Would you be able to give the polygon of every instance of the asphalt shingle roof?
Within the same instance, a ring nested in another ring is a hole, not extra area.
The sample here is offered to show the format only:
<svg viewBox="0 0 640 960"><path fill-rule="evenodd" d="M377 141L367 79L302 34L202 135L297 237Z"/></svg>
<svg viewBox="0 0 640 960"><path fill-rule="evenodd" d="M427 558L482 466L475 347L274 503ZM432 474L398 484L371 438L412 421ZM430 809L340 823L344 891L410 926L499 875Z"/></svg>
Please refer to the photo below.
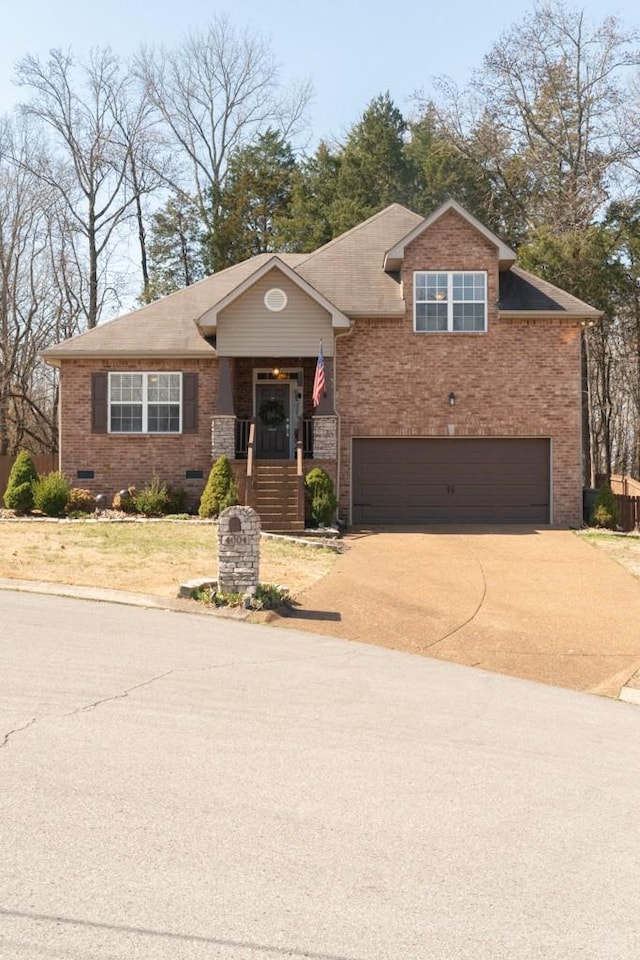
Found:
<svg viewBox="0 0 640 960"><path fill-rule="evenodd" d="M45 360L99 356L172 356L189 357L210 356L216 352L199 329L198 320L272 258L273 254L262 254L211 276L161 299L43 351ZM405 316L405 305L398 277L384 271L384 255L424 221L421 216L396 203L309 254L278 254L279 259L309 283L347 317ZM560 316L597 317L599 312L551 284L514 266L500 275L500 310L518 312L557 312Z"/></svg>

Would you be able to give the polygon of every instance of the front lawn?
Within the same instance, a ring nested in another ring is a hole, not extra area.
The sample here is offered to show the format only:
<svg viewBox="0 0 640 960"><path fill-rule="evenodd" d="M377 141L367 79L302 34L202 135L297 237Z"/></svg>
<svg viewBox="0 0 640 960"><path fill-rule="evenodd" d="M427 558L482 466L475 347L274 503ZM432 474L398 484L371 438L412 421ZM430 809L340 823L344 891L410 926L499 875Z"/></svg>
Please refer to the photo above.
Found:
<svg viewBox="0 0 640 960"><path fill-rule="evenodd" d="M597 548L607 553L633 575L640 578L640 537L636 534L620 534L590 529L579 534L584 539Z"/></svg>
<svg viewBox="0 0 640 960"><path fill-rule="evenodd" d="M0 521L0 578L35 580L124 590L166 597L176 597L180 583L199 576L217 576L217 530L215 525L196 521L113 522L58 521ZM262 540L260 578L262 582L286 585L294 597L323 577L338 557L332 550L320 548L309 548L285 541Z"/></svg>

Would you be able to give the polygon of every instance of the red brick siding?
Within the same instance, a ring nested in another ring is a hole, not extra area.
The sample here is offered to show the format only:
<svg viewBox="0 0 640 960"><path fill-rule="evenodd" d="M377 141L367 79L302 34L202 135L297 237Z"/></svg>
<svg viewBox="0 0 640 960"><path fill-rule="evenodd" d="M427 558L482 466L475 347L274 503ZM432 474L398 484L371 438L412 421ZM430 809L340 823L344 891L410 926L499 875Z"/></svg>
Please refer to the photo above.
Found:
<svg viewBox="0 0 640 960"><path fill-rule="evenodd" d="M60 413L61 427L60 461L62 471L69 476L73 484L112 497L117 490L132 484L140 489L156 474L172 485L184 488L192 507L198 501L211 466L211 423L217 391L217 367L208 360L114 360L99 362L92 360L75 360L62 362L60 381L61 387ZM149 370L195 372L199 375L198 410L198 433L177 436L96 434L91 432L91 374L98 371L145 371ZM203 470L203 480L186 480L185 470ZM77 470L94 470L95 480L78 480Z"/></svg>
<svg viewBox="0 0 640 960"><path fill-rule="evenodd" d="M400 320L357 320L352 334L336 341L336 401L341 420L340 508L347 518L350 501L350 472L351 438L355 436L448 436L451 423L457 436L548 437L552 440L553 521L561 525L581 522L580 327L561 321L504 321L497 317L498 274L495 248L452 211L424 233L406 250L403 280L408 315ZM489 331L485 334L413 333L413 271L419 269L488 270ZM451 390L456 394L456 406L450 408L448 399Z"/></svg>
<svg viewBox="0 0 640 960"><path fill-rule="evenodd" d="M350 504L350 468L352 436L448 436L453 424L456 436L548 437L552 440L553 520L560 525L581 522L580 326L559 320L509 321L497 318L498 268L495 247L451 210L406 248L402 279L408 313L401 319L356 319L352 333L336 339L336 403L341 425L339 496L342 516L347 517ZM154 473L186 489L192 502L197 501L211 465L211 424L217 391L217 366L211 361L76 361L63 361L61 373L61 466L74 482L110 496L125 484L144 485ZM199 375L199 433L174 437L91 434L91 373L98 370L151 370L197 371ZM488 332L484 334L430 334L413 332L413 271L421 269L488 271ZM252 375L253 367L304 366L306 417L311 415L310 398L316 357L300 359L234 359L234 398L238 417L250 417L252 412ZM76 481L78 469L94 469L95 481ZM185 469L203 470L203 481L186 481ZM458 401L452 409L447 402L452 389Z"/></svg>

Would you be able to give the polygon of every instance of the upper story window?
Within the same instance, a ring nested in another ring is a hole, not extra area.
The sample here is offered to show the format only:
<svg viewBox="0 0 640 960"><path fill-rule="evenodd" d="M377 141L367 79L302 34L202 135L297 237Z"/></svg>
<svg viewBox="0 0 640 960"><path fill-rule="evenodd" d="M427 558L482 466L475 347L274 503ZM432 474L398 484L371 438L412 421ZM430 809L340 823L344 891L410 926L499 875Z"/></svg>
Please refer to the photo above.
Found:
<svg viewBox="0 0 640 960"><path fill-rule="evenodd" d="M180 433L182 428L182 375L178 373L109 373L109 432L114 433Z"/></svg>
<svg viewBox="0 0 640 960"><path fill-rule="evenodd" d="M487 272L414 272L414 329L418 332L487 332Z"/></svg>

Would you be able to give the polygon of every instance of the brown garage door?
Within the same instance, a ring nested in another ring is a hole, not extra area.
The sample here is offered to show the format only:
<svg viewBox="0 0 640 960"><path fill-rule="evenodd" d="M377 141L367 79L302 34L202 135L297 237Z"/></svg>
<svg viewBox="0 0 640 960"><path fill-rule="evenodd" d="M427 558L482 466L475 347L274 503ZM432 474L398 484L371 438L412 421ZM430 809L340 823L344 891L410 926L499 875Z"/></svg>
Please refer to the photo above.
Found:
<svg viewBox="0 0 640 960"><path fill-rule="evenodd" d="M398 439L365 438L353 440L353 523L398 524L441 522L511 522L548 523L550 518L550 442L544 439Z"/></svg>

